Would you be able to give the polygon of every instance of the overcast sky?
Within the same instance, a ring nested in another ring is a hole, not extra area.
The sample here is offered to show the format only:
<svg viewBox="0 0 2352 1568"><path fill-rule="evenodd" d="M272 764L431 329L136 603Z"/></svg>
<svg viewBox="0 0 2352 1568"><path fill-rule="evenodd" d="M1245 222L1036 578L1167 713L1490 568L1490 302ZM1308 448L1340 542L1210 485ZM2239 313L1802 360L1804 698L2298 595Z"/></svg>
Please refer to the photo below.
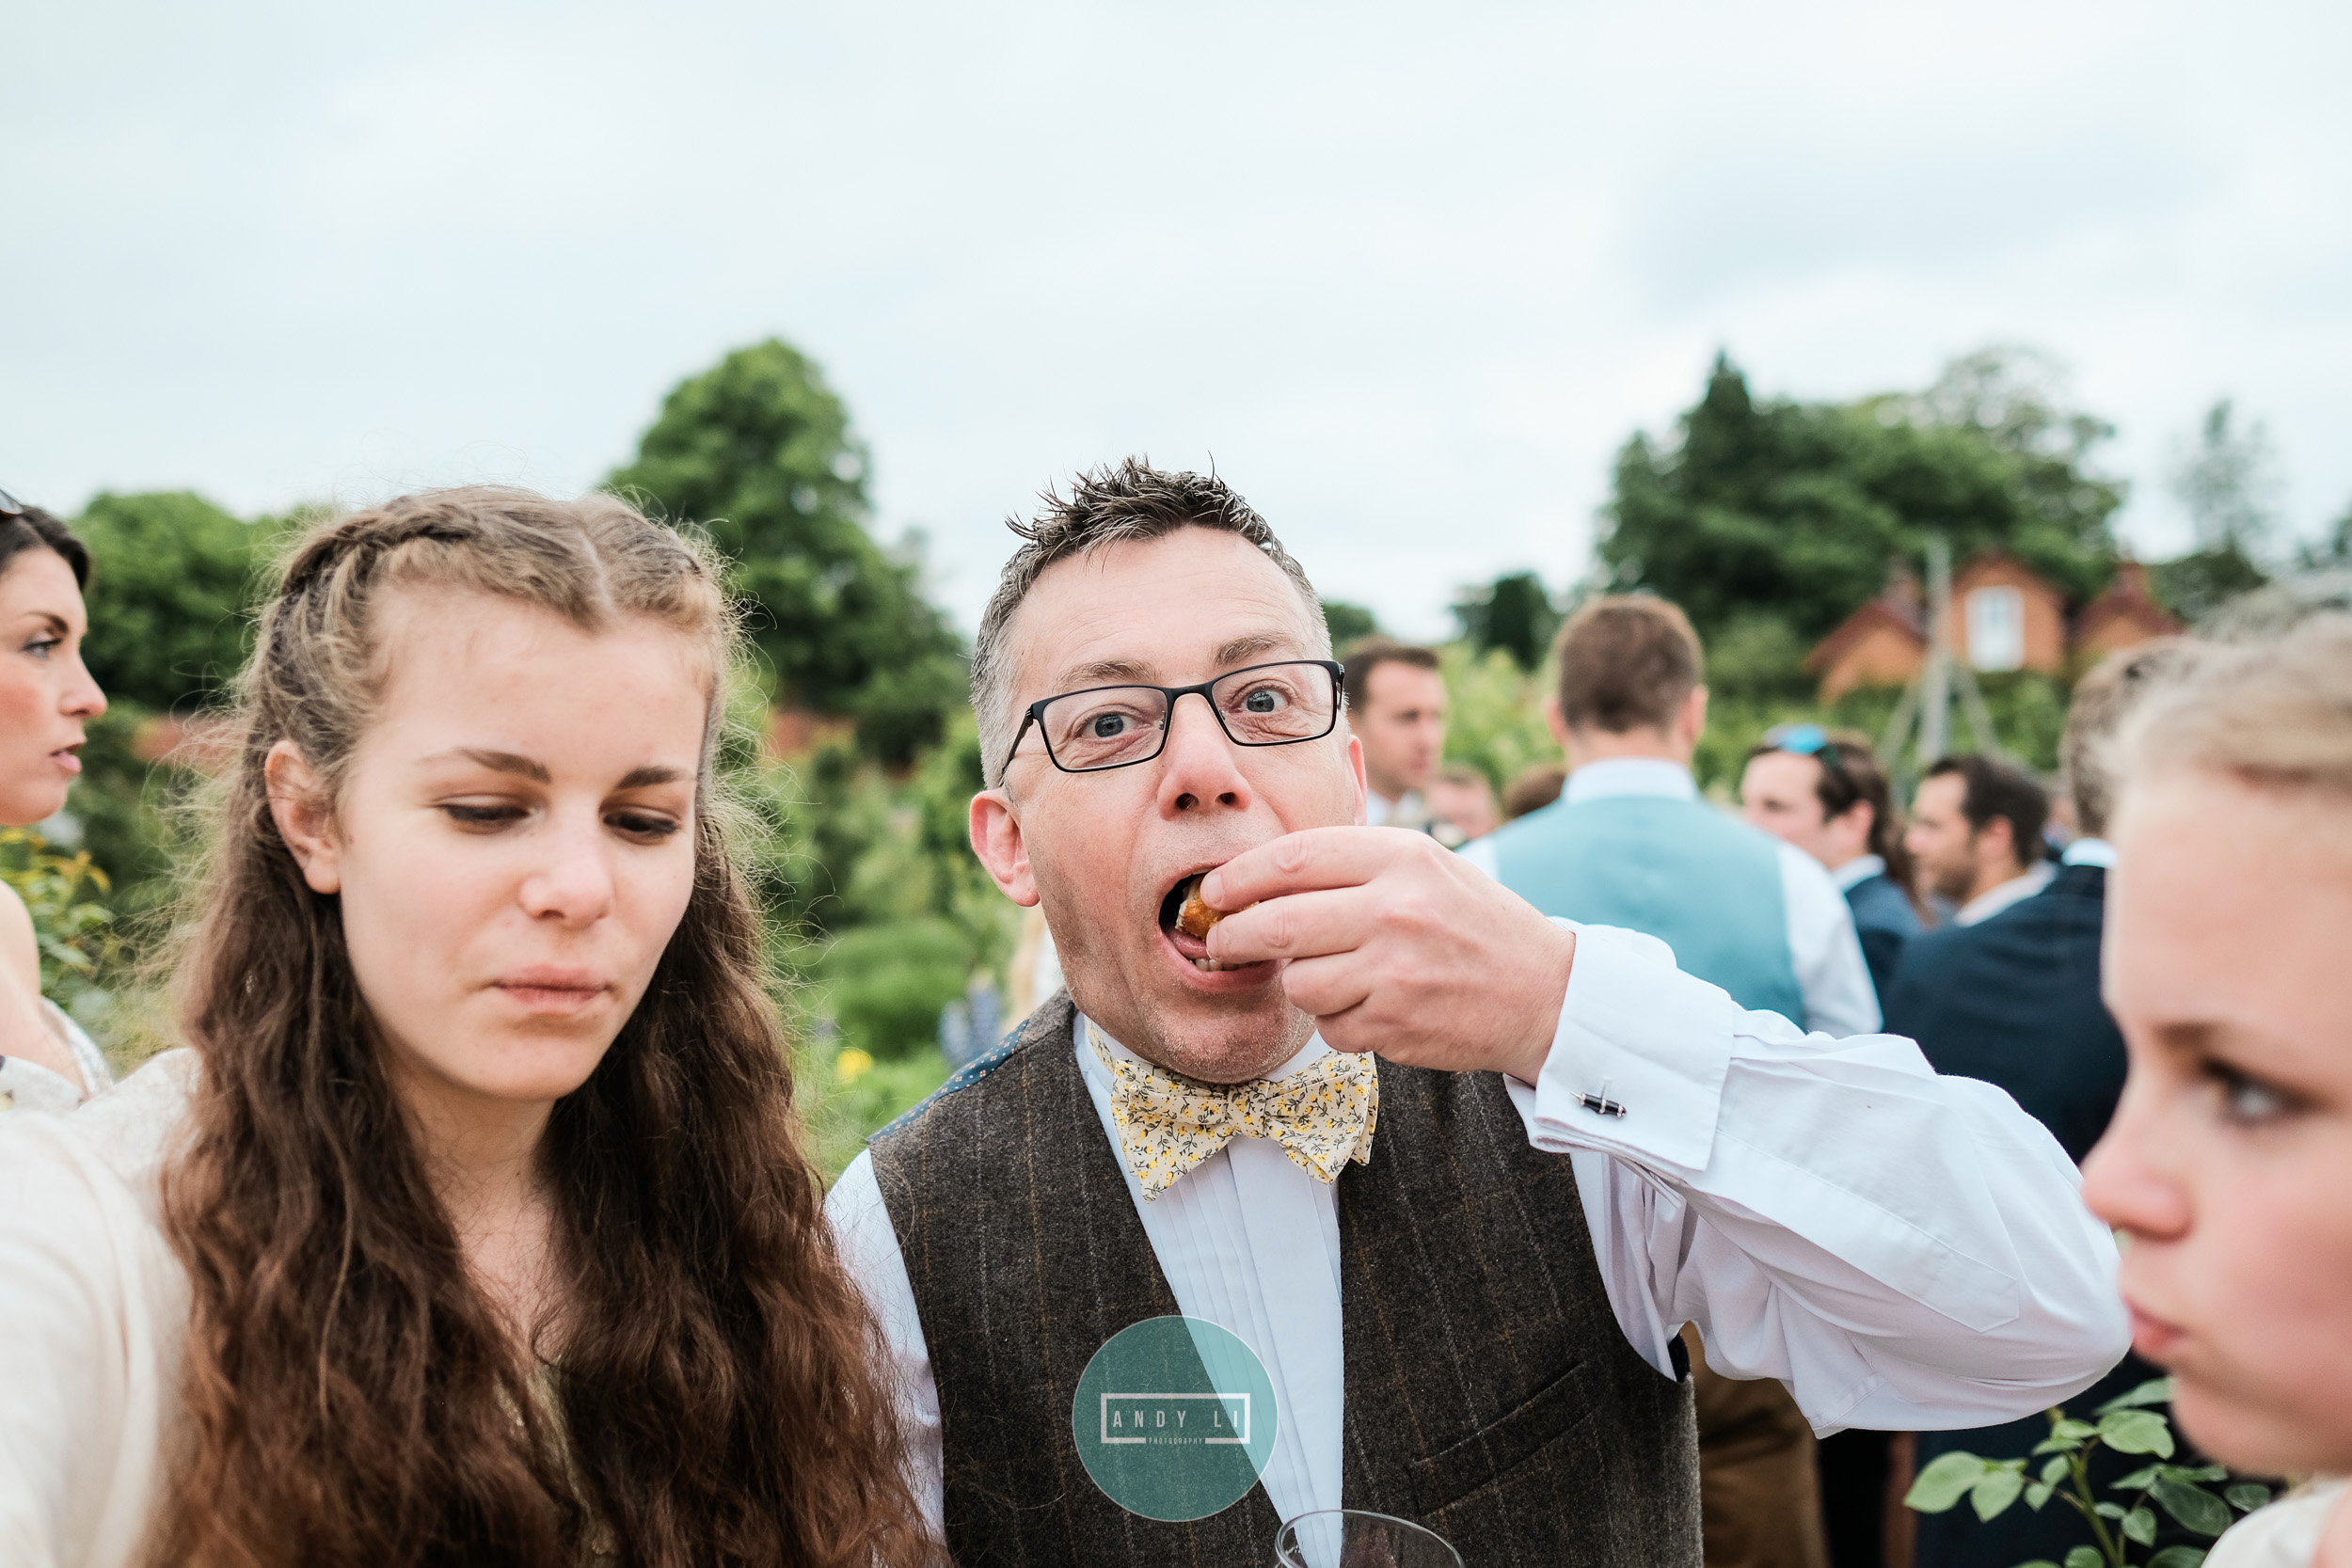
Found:
<svg viewBox="0 0 2352 1568"><path fill-rule="evenodd" d="M2219 395L2270 428L2286 526L2308 535L2352 504L2352 7L2333 5L1505 5L712 3L85 4L0 8L0 486L69 513L100 489L193 488L241 514L480 478L577 492L628 457L668 388L736 346L779 333L818 358L874 450L881 531L926 531L933 585L969 626L1008 546L999 522L1050 479L1130 451L1221 471L1270 517L1329 596L1367 602L1407 634L1440 634L1458 586L1525 566L1562 585L1583 570L1613 452L1635 427L1665 428L1724 346L1766 393L1836 398L1925 384L1946 358L1995 340L2041 346L2071 368L2075 400L2120 426L2102 461L2133 483L2125 536L2157 557L2186 540L2163 480L2174 446Z"/></svg>

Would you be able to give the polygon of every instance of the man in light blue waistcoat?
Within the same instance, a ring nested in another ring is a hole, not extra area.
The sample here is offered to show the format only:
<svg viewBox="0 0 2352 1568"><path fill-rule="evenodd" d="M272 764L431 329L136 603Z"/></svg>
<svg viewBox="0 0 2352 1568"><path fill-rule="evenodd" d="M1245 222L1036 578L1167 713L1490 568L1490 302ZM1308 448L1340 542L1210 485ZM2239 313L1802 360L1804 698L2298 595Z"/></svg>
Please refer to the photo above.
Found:
<svg viewBox="0 0 2352 1568"><path fill-rule="evenodd" d="M1683 970L1721 987L1746 1007L1777 1012L1811 1029L1842 1037L1877 1031L1882 1017L1847 903L1814 859L1700 800L1689 765L1707 719L1699 640L1679 608L1641 594L1596 599L1571 618L1557 642L1558 694L1547 706L1551 727L1567 753L1570 773L1560 800L1465 847L1464 855L1548 914L1639 930L1667 942Z"/></svg>

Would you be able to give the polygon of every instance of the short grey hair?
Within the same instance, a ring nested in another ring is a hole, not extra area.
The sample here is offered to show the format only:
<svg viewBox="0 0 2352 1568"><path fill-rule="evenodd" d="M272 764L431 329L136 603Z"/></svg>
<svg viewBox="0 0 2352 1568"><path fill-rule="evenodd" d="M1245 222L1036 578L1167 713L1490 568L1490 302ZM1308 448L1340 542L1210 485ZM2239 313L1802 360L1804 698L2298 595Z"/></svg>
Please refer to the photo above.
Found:
<svg viewBox="0 0 2352 1568"><path fill-rule="evenodd" d="M2088 837L2105 838L2112 813L2115 791L2114 748L2117 736L2147 698L2190 676L2208 645L2182 637L2162 637L2115 652L2084 676L2074 688L2060 744L2061 773L2074 811L2076 832Z"/></svg>
<svg viewBox="0 0 2352 1568"><path fill-rule="evenodd" d="M1063 560L1121 543L1152 541L1188 527L1233 532L1255 546L1288 576L1309 608L1318 653L1329 657L1330 640L1318 595L1299 563L1287 553L1266 521L1216 475L1154 469L1146 458L1132 457L1076 476L1066 499L1050 486L1041 495L1041 509L1030 519L1009 518L1007 527L1025 542L1009 560L980 623L972 665L972 692L982 746L983 779L992 787L999 786L1018 721L1014 687L1016 659L1008 641L1011 622L1041 574Z"/></svg>

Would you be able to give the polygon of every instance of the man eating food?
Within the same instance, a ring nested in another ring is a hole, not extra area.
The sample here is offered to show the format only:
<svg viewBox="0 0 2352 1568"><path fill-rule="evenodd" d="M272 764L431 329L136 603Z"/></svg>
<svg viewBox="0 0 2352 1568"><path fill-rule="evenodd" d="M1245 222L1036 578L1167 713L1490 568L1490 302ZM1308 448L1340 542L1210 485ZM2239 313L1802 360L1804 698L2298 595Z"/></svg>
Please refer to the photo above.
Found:
<svg viewBox="0 0 2352 1568"><path fill-rule="evenodd" d="M2092 1383L2125 1349L2113 1243L2074 1196L2075 1171L2042 1127L1987 1085L1938 1078L1907 1040L1813 1036L1682 974L1654 938L1549 920L1421 833L1365 827L1365 781L1314 589L1263 519L1219 480L1126 461L1045 497L982 620L973 676L990 784L970 806L973 847L1009 898L1044 908L1069 990L871 1143L828 1200L836 1233L897 1358L918 1492L962 1565L1260 1560L1280 1519L1342 1505L1418 1519L1478 1564L1700 1562L1690 1384L1675 1335L1695 1322L1719 1370L1784 1381L1817 1430L1980 1426L2049 1406ZM1182 1524L1133 1515L1090 1484L1074 1450L1071 1402L1089 1357L1128 1324L1178 1312L1231 1330L1264 1363L1281 1418L1261 1481L1231 1509ZM1184 918L1192 895L1224 918Z"/></svg>

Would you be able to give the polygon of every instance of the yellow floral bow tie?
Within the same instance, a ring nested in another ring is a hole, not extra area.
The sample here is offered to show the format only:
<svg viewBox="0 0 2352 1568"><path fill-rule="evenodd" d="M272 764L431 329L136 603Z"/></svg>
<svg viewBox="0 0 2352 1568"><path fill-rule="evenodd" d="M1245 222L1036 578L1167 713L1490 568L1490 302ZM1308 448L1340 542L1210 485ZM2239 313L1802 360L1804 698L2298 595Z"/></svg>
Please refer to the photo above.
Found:
<svg viewBox="0 0 2352 1568"><path fill-rule="evenodd" d="M1269 1137L1279 1143L1292 1162L1326 1183L1333 1182L1347 1162L1369 1163L1379 1105L1376 1065L1371 1053L1332 1053L1279 1082L1260 1080L1227 1086L1197 1081L1139 1059L1113 1056L1097 1031L1089 1028L1089 1042L1112 1077L1111 1107L1129 1168L1149 1202L1237 1135Z"/></svg>

